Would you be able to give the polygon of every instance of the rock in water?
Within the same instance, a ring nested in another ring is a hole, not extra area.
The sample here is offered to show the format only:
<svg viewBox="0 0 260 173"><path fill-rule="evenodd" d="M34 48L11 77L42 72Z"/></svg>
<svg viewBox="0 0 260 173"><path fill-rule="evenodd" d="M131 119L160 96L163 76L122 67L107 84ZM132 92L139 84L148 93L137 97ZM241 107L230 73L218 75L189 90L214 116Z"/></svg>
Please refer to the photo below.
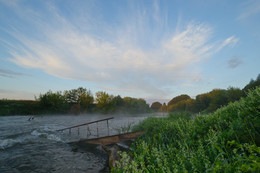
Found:
<svg viewBox="0 0 260 173"><path fill-rule="evenodd" d="M116 167L116 161L118 161L122 158L121 157L118 153L119 150L120 152L120 148L116 145L104 146L103 144L102 148L108 153L109 159L109 166L110 168L115 167Z"/></svg>

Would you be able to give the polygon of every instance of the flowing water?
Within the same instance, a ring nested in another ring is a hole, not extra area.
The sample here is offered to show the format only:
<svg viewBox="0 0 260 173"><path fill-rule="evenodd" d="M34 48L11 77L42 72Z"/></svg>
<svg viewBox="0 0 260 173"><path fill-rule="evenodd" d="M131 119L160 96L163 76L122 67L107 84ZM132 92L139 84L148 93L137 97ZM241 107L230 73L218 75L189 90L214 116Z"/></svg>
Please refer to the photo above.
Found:
<svg viewBox="0 0 260 173"><path fill-rule="evenodd" d="M0 117L0 173L47 173L45 172L63 173L102 172L102 170L106 165L107 158L105 153L100 146L93 146L85 148L84 152L74 152L69 142L87 138L92 138L96 137L98 127L99 137L107 135L107 121L92 124L88 126L88 133L86 126L85 126L71 130L71 133L67 130L61 132L56 130L71 126L110 117L109 115L47 115L43 116L34 116L34 119L29 121L30 116L4 116ZM118 115L113 119L109 121L109 135L117 134L123 126L124 127L136 124L148 116L151 116L146 114L147 115L123 116Z"/></svg>

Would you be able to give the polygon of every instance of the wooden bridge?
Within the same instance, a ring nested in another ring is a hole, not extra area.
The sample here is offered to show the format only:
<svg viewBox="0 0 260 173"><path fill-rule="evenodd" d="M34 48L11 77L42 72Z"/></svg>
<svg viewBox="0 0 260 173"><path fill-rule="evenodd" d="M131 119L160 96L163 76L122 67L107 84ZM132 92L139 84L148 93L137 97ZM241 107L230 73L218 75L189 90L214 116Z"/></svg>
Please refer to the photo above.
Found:
<svg viewBox="0 0 260 173"><path fill-rule="evenodd" d="M84 126L86 127L87 138L77 141L77 142L84 143L102 145L107 145L112 144L119 143L122 141L136 139L136 138L144 133L139 131L137 132L130 132L121 134L111 135L109 133L109 125L108 121L114 118L115 117L111 117L111 118L102 119L77 125L61 129L57 130L58 131L63 131L68 130L70 135L72 130L73 129L77 129L77 134L80 135L80 128ZM107 135L102 137L98 137L100 136L99 133L98 123L105 121L106 121L107 131ZM90 131L89 125L94 124L96 123L96 138L88 138L90 135L91 134Z"/></svg>

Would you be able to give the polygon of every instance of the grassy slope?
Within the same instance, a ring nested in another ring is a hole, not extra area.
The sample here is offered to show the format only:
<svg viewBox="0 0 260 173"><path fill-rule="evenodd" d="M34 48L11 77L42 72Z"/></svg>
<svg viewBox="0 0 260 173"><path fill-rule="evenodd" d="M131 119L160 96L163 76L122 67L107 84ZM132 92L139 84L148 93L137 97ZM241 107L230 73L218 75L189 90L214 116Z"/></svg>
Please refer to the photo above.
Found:
<svg viewBox="0 0 260 173"><path fill-rule="evenodd" d="M0 100L0 115L27 115L36 114L41 111L40 110L39 105L37 101L25 100Z"/></svg>
<svg viewBox="0 0 260 173"><path fill-rule="evenodd" d="M192 118L187 114L172 114L167 118L149 118L139 124L134 130L145 130L146 134L143 138L138 140L130 153L122 153L122 159L119 164L119 168L113 170L116 172L259 172L260 170L260 113L260 86L253 91L249 92L248 96L234 103L231 103L227 106L219 109L214 113L203 116Z"/></svg>

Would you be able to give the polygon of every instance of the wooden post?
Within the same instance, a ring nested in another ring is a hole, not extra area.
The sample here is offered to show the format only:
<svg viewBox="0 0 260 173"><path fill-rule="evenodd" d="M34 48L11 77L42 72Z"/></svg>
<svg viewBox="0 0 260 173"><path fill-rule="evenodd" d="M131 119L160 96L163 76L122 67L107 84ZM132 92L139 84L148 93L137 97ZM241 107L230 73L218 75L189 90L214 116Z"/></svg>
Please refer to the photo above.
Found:
<svg viewBox="0 0 260 173"><path fill-rule="evenodd" d="M96 123L97 125L97 137L99 137L98 126L98 122Z"/></svg>
<svg viewBox="0 0 260 173"><path fill-rule="evenodd" d="M87 125L87 139L91 134L89 127Z"/></svg>
<svg viewBox="0 0 260 173"><path fill-rule="evenodd" d="M88 125L86 125L86 129L87 137L88 139Z"/></svg>
<svg viewBox="0 0 260 173"><path fill-rule="evenodd" d="M109 128L108 121L107 119L107 125L108 135L109 137Z"/></svg>

